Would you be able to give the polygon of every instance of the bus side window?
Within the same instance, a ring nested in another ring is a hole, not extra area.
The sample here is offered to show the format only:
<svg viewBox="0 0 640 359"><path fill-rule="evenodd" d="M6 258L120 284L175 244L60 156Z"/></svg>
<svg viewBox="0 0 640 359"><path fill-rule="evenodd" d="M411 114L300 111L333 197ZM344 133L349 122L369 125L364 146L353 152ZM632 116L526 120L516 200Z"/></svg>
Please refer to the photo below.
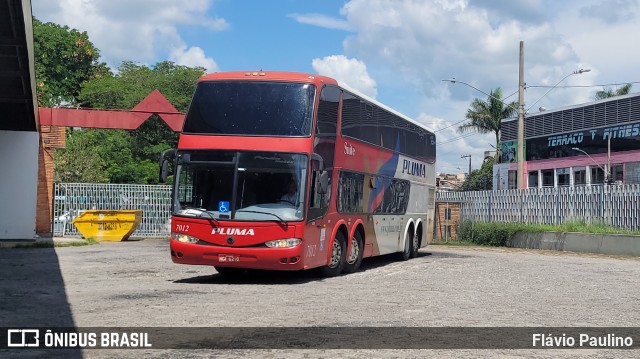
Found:
<svg viewBox="0 0 640 359"><path fill-rule="evenodd" d="M324 171L314 170L312 173L310 194L308 220L313 220L324 216L328 210L331 193L331 177L332 171ZM322 181L326 181L326 187L322 185Z"/></svg>

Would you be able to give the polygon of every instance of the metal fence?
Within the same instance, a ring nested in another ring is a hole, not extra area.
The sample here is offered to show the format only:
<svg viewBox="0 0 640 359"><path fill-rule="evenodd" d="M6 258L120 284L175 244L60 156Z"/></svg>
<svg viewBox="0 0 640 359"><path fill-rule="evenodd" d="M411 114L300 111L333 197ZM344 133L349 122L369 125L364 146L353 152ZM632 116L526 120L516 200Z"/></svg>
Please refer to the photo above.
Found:
<svg viewBox="0 0 640 359"><path fill-rule="evenodd" d="M169 236L170 230L170 218L171 186L161 185L104 184L72 183L55 183L54 188L52 230L53 236L78 236L79 233L71 221L86 210L142 210L142 221L137 229L131 237L160 237Z"/></svg>
<svg viewBox="0 0 640 359"><path fill-rule="evenodd" d="M439 191L436 198L437 202L461 202L460 220L468 220L488 222L518 222L530 224L559 224L578 221L589 223L601 223L615 227L633 230L640 230L640 185L636 184L628 185L605 185L545 188L531 188L523 190L480 191L468 192L449 192Z"/></svg>
<svg viewBox="0 0 640 359"><path fill-rule="evenodd" d="M583 221L587 223L602 223L616 227L640 231L640 184L629 185L610 185L543 188L531 188L523 190L482 191L468 192L450 192L438 191L435 199L439 202L461 202L460 220L515 222L539 224L560 224L570 221ZM131 237L161 237L168 236L170 232L170 204L171 186L157 185L102 184L72 183L54 183L53 236L79 236L78 230L70 222L85 210L143 210L142 222Z"/></svg>

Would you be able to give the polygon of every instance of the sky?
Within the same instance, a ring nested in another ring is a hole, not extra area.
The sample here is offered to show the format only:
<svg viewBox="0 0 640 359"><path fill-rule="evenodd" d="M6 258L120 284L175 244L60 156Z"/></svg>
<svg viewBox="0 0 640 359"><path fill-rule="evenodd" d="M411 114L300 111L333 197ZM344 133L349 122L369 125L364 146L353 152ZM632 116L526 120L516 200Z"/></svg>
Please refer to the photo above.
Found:
<svg viewBox="0 0 640 359"><path fill-rule="evenodd" d="M485 151L491 151L496 138L493 134L457 133L473 98L488 99L486 94L500 86L507 101L518 101L520 41L524 44L525 107L528 113L537 113L542 107L550 110L594 101L596 91L632 83L632 92L640 92L640 48L631 40L640 33L640 0L422 0L108 0L33 0L32 14L41 21L52 22L87 32L90 39L100 51L102 60L115 70L124 60L152 66L157 62L169 60L184 65L205 67L209 72L257 70L297 71L327 75L347 84L423 124L437 135L437 171L449 173L468 172L469 159L460 156L471 155L472 169L480 168ZM470 85L441 81L452 78ZM581 74L572 74L579 69L591 70Z"/></svg>

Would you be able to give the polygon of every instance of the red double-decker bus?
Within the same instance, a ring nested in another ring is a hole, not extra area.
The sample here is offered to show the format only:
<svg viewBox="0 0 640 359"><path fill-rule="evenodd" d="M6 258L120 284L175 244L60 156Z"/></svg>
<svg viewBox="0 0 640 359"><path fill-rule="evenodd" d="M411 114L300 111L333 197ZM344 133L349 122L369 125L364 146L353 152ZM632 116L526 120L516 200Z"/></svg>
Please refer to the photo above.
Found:
<svg viewBox="0 0 640 359"><path fill-rule="evenodd" d="M323 275L330 276L357 271L363 258L396 252L403 261L417 256L418 250L432 241L435 189L435 135L407 117L329 77L301 73L260 71L216 73L203 76L199 82L186 117L175 155L175 166L170 247L173 263L213 266L223 275L236 275L247 269L294 270L317 268Z"/></svg>

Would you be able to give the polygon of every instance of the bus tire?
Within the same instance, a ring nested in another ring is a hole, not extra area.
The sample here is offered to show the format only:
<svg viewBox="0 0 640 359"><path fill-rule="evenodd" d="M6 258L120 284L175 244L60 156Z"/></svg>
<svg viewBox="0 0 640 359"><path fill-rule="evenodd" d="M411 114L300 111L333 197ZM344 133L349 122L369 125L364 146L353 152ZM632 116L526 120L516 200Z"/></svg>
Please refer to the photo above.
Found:
<svg viewBox="0 0 640 359"><path fill-rule="evenodd" d="M338 231L333 241L330 254L329 263L322 267L321 266L319 271L322 276L327 277L333 277L337 276L341 274L344 268L346 260L346 242L343 235L341 231Z"/></svg>
<svg viewBox="0 0 640 359"><path fill-rule="evenodd" d="M352 239L351 240L351 247L349 252L346 256L346 262L343 271L345 273L352 273L356 272L359 268L363 259L364 243L362 236L359 231L356 230Z"/></svg>
<svg viewBox="0 0 640 359"><path fill-rule="evenodd" d="M247 271L246 269L240 268L222 267L214 266L214 268L218 273L224 277L232 278L236 278L240 277L246 273Z"/></svg>
<svg viewBox="0 0 640 359"><path fill-rule="evenodd" d="M411 250L413 239L413 234L410 230L405 237L404 246L404 247L403 251L398 253L398 256L400 260L405 261L409 260L411 258L411 254L412 248Z"/></svg>
<svg viewBox="0 0 640 359"><path fill-rule="evenodd" d="M413 235L411 252L410 257L415 259L418 255L418 250L419 252L422 236L422 231L420 226L419 228L415 235Z"/></svg>

